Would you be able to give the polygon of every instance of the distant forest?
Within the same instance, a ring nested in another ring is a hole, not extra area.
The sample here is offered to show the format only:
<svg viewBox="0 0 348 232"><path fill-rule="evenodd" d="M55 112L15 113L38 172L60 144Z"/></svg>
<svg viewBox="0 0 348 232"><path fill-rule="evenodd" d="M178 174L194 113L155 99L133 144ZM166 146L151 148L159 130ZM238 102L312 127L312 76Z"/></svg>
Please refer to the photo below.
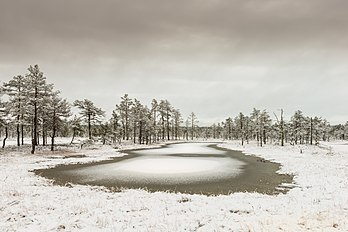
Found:
<svg viewBox="0 0 348 232"><path fill-rule="evenodd" d="M330 125L327 120L315 116L311 117L305 115L299 110L294 113L289 121L285 121L283 110L274 115L277 120L271 120L270 113L265 110L254 109L250 114L240 113L211 126L199 127L197 115L193 112L185 118L168 100L159 100L153 99L150 105L145 105L138 100L125 94L115 106L111 118L106 118L103 110L87 99L77 100L72 103L61 97L60 91L55 89L53 84L48 83L44 74L40 70L38 65L29 66L27 74L23 75L17 75L7 82L2 83L0 87L0 135L2 139L2 147L5 147L7 138L12 137L17 138L17 146L24 145L24 138L31 137L31 153L35 152L36 146L41 145L46 146L50 145L52 151L54 150L56 137L71 137L73 144L75 136L86 137L91 142L99 140L104 144L116 144L126 140L142 144L150 144L166 140L192 140L197 138L208 139L240 140L242 144L247 143L252 140L257 141L260 146L270 143L275 143L282 146L286 143L293 144L310 144L315 145L322 141L328 141L334 139L348 139L348 122L343 125ZM79 115L73 115L70 108L75 106L79 111Z"/></svg>

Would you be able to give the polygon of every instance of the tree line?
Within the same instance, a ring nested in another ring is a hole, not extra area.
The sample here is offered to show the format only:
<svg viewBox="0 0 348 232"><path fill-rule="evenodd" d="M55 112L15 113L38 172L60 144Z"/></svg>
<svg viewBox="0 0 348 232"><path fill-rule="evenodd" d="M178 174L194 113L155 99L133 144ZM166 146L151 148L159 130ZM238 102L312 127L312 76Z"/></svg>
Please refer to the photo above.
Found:
<svg viewBox="0 0 348 232"><path fill-rule="evenodd" d="M298 110L291 117L289 121L284 121L284 112L282 109L278 113L273 113L275 120L271 120L271 115L265 110L260 110L254 108L251 113L247 115L240 113L233 118L230 117L221 122L201 130L201 137L231 140L241 140L242 146L245 142L247 143L251 140L256 140L260 147L268 143L276 143L282 146L286 143L293 144L317 144L321 141L328 141L331 139L339 139L343 140L348 138L348 122L344 125L337 125L331 126L327 120L316 116L312 117L304 115L302 111Z"/></svg>
<svg viewBox="0 0 348 232"><path fill-rule="evenodd" d="M197 126L197 116L192 112L186 121L186 127L182 127L183 119L179 109L175 108L168 100L159 100L153 99L149 107L143 104L137 99L131 99L126 93L121 99L120 103L116 105L109 120L105 119L105 113L102 109L95 106L93 102L87 99L77 100L71 104L65 99L60 96L60 91L56 90L53 84L49 83L38 65L29 66L27 74L14 76L9 82L4 82L0 88L0 136L4 135L2 147L5 147L6 141L10 135L17 138L17 146L24 145L24 137L31 137L31 153L34 153L37 145L41 144L45 146L48 145L48 138L50 138L51 151L54 151L55 139L58 135L65 137L72 136L71 144L76 136L87 136L91 140L95 137L100 138L105 143L119 143L123 140L131 140L135 143L149 144L161 140L167 140L194 137ZM79 115L72 115L71 107L75 107L79 109Z"/></svg>
<svg viewBox="0 0 348 232"><path fill-rule="evenodd" d="M90 140L99 139L104 143L120 143L127 140L136 143L149 144L165 140L191 139L200 138L211 139L240 140L242 144L247 143L252 140L257 141L260 146L270 143L279 143L282 147L285 143L296 144L317 144L321 141L327 141L331 139L348 139L348 122L344 125L330 125L327 120L317 117L305 116L300 110L294 113L289 121L284 121L284 110L272 114L276 120L271 120L271 115L265 110L253 109L250 114L240 113L234 117L229 117L219 123L206 127L199 127L197 115L193 112L184 120L180 111L167 100L159 100L153 99L149 106L142 103L136 98L132 99L126 94L122 97L112 112L111 118L107 119L104 111L88 99L76 100L71 104L65 99L61 97L60 91L56 90L53 84L49 83L38 65L29 66L26 74L14 76L10 81L2 83L0 87L0 137L4 137L2 146L4 148L8 137L17 137L17 146L24 145L24 137L31 137L31 153L34 153L37 145L50 145L53 152L55 144L55 139L58 135L64 137L72 137L71 143L73 143L76 136L86 137ZM79 115L72 115L71 107L76 107L79 111Z"/></svg>

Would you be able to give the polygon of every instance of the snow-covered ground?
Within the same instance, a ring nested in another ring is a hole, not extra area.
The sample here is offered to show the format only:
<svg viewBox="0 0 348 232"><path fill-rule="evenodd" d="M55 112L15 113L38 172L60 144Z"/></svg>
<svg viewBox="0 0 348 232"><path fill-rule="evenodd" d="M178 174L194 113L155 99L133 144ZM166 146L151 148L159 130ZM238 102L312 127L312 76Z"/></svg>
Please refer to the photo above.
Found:
<svg viewBox="0 0 348 232"><path fill-rule="evenodd" d="M86 147L82 150L75 148L61 148L58 152L39 151L35 156L14 148L0 151L0 231L348 231L348 145L341 142L325 143L321 147L309 146L288 146L282 147L270 145L261 148L252 143L242 148L238 142L221 143L222 147L239 150L281 163L283 168L279 172L295 174L296 187L285 194L272 196L255 193L236 193L226 196L214 196L192 195L159 192L151 193L141 190L125 190L121 192L109 192L103 188L77 185L64 187L54 185L49 181L27 170L49 167L60 164L90 162L123 155L109 146ZM132 148L134 145L127 145L122 148Z"/></svg>

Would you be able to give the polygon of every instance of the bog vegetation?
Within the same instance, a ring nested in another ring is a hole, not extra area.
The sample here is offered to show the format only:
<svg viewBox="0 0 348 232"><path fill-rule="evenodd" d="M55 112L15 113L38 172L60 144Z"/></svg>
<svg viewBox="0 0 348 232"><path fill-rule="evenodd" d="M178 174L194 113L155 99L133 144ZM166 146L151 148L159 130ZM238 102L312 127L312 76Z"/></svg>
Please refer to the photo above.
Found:
<svg viewBox="0 0 348 232"><path fill-rule="evenodd" d="M242 144L247 143L251 140L256 140L260 146L270 143L276 143L282 146L286 143L295 144L317 144L321 141L327 141L331 139L346 139L348 135L348 122L343 125L330 125L327 120L314 116L306 116L299 110L294 113L288 121L284 121L284 110L273 113L275 120L271 120L271 114L265 110L253 109L250 114L240 113L234 117L229 117L220 123L202 127L198 126L198 118L193 112L186 117L182 116L179 109L175 107L166 99L160 100L153 99L149 106L125 94L115 106L111 118L106 118L103 110L87 99L76 100L72 104L62 97L60 91L55 89L53 84L49 83L37 64L29 67L26 74L16 76L7 82L2 83L0 91L0 135L2 139L2 147L5 147L7 138L16 137L18 146L24 145L24 137L31 137L31 153L34 153L37 145L50 146L54 150L56 136L72 137L71 144L76 136L88 137L89 141L99 140L103 143L116 144L128 139L134 143L149 144L165 140L176 140L180 139L191 140L196 138L211 139L240 140ZM71 107L76 107L79 111L79 115L72 115Z"/></svg>

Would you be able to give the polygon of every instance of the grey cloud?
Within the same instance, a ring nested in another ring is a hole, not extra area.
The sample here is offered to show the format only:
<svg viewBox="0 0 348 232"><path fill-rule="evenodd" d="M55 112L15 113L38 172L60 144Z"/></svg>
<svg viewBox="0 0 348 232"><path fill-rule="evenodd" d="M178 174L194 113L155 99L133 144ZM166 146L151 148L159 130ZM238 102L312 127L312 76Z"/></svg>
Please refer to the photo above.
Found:
<svg viewBox="0 0 348 232"><path fill-rule="evenodd" d="M344 88L348 83L347 77L348 73L348 17L346 13L348 1L342 0L263 0L189 0L136 0L124 1L68 0L54 1L48 0L17 1L1 0L0 7L0 77L4 81L12 76L25 71L29 64L39 63L48 78L70 98L91 98L110 111L121 95L125 92L149 102L153 97L168 98L187 115L192 109L205 120L227 116L241 110L248 111L253 107L267 107L271 110L283 107L291 110L301 108L309 114L321 114L336 123L338 118L348 118L348 111L343 107L347 94ZM95 92L89 91L95 86ZM334 105L329 103L338 102Z"/></svg>

